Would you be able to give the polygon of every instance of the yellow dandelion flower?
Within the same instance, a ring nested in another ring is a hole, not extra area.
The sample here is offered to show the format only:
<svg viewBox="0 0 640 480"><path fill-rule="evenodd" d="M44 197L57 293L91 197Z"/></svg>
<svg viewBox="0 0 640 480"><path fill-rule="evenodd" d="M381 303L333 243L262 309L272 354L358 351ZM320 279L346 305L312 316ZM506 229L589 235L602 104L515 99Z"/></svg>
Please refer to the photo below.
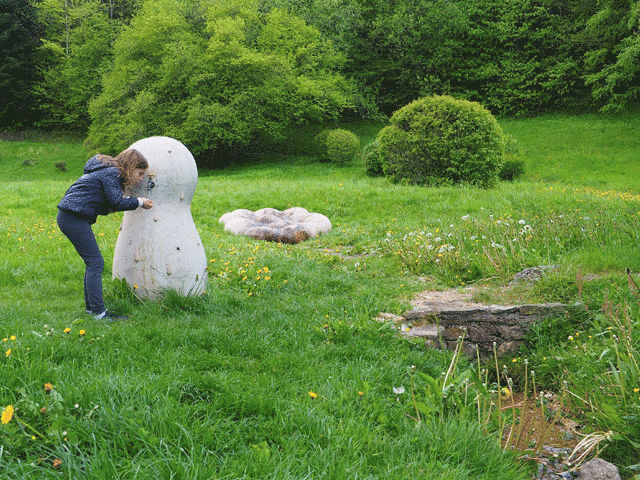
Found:
<svg viewBox="0 0 640 480"><path fill-rule="evenodd" d="M640 388L634 388L633 390L635 393L640 392Z"/></svg>
<svg viewBox="0 0 640 480"><path fill-rule="evenodd" d="M317 398L317 393L313 392L314 391L309 391L308 393L310 397L314 399Z"/></svg>
<svg viewBox="0 0 640 480"><path fill-rule="evenodd" d="M15 341L16 340L16 336L14 335L13 334L10 338L11 341Z"/></svg>
<svg viewBox="0 0 640 480"><path fill-rule="evenodd" d="M568 337L569 341L574 341L574 337L572 336L570 336Z"/></svg>
<svg viewBox="0 0 640 480"><path fill-rule="evenodd" d="M48 382L44 384L44 387L43 387L46 392L50 392L53 388L53 385L50 383Z"/></svg>
<svg viewBox="0 0 640 480"><path fill-rule="evenodd" d="M12 349L8 349L5 353L5 356L8 357L11 355L12 351Z"/></svg>
<svg viewBox="0 0 640 480"><path fill-rule="evenodd" d="M31 438L32 440L36 440L36 436L34 435L32 435Z"/></svg>
<svg viewBox="0 0 640 480"><path fill-rule="evenodd" d="M134 283L133 287L134 289L138 289L138 285Z"/></svg>
<svg viewBox="0 0 640 480"><path fill-rule="evenodd" d="M518 362L517 361L517 358L513 358L512 361L514 363Z"/></svg>
<svg viewBox="0 0 640 480"><path fill-rule="evenodd" d="M362 397L364 394L364 392L362 391L358 391L358 395Z"/></svg>
<svg viewBox="0 0 640 480"><path fill-rule="evenodd" d="M63 332L68 334L69 333L71 332L71 328L68 327L64 329Z"/></svg>
<svg viewBox="0 0 640 480"><path fill-rule="evenodd" d="M8 337L7 339L6 337L2 339L3 342L7 342L8 341Z"/></svg>
<svg viewBox="0 0 640 480"><path fill-rule="evenodd" d="M85 333L85 329L84 331L83 329L79 331L79 335L82 336L84 336L86 332Z"/></svg>
<svg viewBox="0 0 640 480"><path fill-rule="evenodd" d="M264 277L265 282L266 281L270 280L271 277L269 276L265 276L267 277Z"/></svg>
<svg viewBox="0 0 640 480"><path fill-rule="evenodd" d="M269 272L269 268L265 266L264 268L263 266L263 269L264 273L268 273Z"/></svg>
<svg viewBox="0 0 640 480"><path fill-rule="evenodd" d="M504 386L501 390L501 395L506 398L507 398L511 397L511 393L512 394L509 388L505 387Z"/></svg>
<svg viewBox="0 0 640 480"><path fill-rule="evenodd" d="M12 405L8 405L2 412L1 417L1 424L5 424L9 423L12 419L14 414L14 409Z"/></svg>

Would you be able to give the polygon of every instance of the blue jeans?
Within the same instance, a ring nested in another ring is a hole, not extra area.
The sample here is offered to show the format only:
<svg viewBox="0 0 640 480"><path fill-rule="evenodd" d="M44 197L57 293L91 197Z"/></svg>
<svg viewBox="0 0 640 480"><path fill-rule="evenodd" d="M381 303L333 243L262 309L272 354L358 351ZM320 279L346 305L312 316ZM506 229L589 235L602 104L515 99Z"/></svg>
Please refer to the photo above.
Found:
<svg viewBox="0 0 640 480"><path fill-rule="evenodd" d="M99 314L105 311L102 290L102 274L104 267L104 261L89 222L81 217L67 211L59 210L57 221L59 227L65 236L69 239L84 262L86 266L84 278L84 287L85 305L87 310L95 314Z"/></svg>

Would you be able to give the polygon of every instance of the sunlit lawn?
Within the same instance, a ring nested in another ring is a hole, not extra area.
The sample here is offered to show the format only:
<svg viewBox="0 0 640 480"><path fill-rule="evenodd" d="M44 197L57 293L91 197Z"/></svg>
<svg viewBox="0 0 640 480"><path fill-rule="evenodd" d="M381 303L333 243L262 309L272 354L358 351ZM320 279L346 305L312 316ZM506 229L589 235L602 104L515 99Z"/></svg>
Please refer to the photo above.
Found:
<svg viewBox="0 0 640 480"><path fill-rule="evenodd" d="M411 366L437 377L447 367L449 355L398 339L393 329L372 320L379 311L402 313L413 293L425 288L483 284L500 286L521 267L552 263L560 267L547 281L522 295L541 300L575 301L577 289L573 281L577 272L608 272L614 282L625 282L624 267L640 270L635 229L640 203L640 179L631 173L640 153L640 115L608 118L555 116L501 122L527 151L527 174L522 180L487 190L464 187L433 189L389 184L385 179L366 177L360 163L341 168L319 163L309 156L272 157L267 161L221 171L202 171L192 210L209 262L209 287L203 299L168 298L158 303L137 301L123 286L108 280L121 213L100 219L94 228L105 257L106 305L129 314L130 320L109 326L83 315L82 263L55 225L56 205L87 159L79 143L33 142L0 142L0 337L10 354L0 356L0 407L15 405L15 419L0 428L0 466L4 478L78 478L453 478L466 479L527 478L511 457L501 455L497 439L481 431L472 419L435 416L416 424L410 394L395 395L392 387L409 386ZM297 205L327 215L334 225L328 235L294 246L263 243L225 233L217 218L235 208L259 209L267 206L282 209ZM532 239L513 241L525 224L534 228ZM455 246L450 257L436 257L442 243ZM370 140L376 128L362 125L363 141ZM47 381L55 387L55 397L42 389ZM53 164L64 161L68 172L59 171ZM594 302L603 295L591 286ZM344 260L334 252L357 256ZM268 267L269 279L258 273Z"/></svg>

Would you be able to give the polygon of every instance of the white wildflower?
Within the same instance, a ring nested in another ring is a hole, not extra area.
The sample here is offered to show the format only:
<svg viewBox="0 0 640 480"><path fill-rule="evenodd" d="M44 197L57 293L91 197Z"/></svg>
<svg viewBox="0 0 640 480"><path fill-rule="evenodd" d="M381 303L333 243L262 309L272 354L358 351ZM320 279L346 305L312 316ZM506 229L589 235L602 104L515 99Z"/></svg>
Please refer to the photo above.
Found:
<svg viewBox="0 0 640 480"><path fill-rule="evenodd" d="M396 395L400 395L404 393L405 392L405 388L402 386L398 387L393 387L393 391Z"/></svg>

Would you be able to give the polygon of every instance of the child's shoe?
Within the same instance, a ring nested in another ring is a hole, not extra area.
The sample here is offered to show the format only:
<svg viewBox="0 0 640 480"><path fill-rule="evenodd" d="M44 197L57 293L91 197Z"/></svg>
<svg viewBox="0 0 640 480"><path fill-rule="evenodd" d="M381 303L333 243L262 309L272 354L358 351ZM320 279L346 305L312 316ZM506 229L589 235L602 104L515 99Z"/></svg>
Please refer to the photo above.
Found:
<svg viewBox="0 0 640 480"><path fill-rule="evenodd" d="M111 322L119 320L124 320L128 319L128 316L121 315L117 315L111 312L107 311L104 312L93 316L98 320L104 319L105 320Z"/></svg>

